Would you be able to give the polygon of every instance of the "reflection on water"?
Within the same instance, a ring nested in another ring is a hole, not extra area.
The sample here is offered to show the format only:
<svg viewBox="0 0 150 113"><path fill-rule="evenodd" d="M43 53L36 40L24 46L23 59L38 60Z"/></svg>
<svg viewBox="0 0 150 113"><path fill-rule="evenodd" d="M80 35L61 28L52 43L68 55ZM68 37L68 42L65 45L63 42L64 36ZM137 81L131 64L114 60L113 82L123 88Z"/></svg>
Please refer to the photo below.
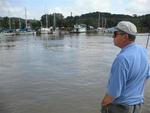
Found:
<svg viewBox="0 0 150 113"><path fill-rule="evenodd" d="M100 36L93 34L77 34L79 35L73 34L75 35L53 36L48 35L36 36L22 36L3 38L0 39L0 111L3 113L99 113L100 102L103 97L105 93L105 89L110 68L112 62L116 55L120 50L112 44L113 39L109 36ZM148 81L148 85L146 87L146 99L144 107L144 113L148 113L150 112L148 108L149 107L150 97L149 87L150 83ZM137 42L145 46L147 37L145 36L138 36Z"/></svg>

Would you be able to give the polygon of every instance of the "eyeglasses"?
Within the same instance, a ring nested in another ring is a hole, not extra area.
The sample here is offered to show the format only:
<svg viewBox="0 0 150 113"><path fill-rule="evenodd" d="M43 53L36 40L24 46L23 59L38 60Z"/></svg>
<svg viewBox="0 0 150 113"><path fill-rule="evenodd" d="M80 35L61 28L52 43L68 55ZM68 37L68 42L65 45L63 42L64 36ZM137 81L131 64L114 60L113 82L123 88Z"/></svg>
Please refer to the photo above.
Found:
<svg viewBox="0 0 150 113"><path fill-rule="evenodd" d="M119 35L121 35L125 34L118 31L117 31L115 32L114 33L113 38L116 38L118 34Z"/></svg>

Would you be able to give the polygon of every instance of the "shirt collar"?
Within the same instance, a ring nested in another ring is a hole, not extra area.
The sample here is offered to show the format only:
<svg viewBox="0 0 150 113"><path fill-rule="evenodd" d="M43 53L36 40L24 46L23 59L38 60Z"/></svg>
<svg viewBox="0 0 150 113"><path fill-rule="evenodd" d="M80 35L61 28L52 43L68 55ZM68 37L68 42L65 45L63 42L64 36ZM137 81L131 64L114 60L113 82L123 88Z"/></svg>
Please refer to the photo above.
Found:
<svg viewBox="0 0 150 113"><path fill-rule="evenodd" d="M124 51L128 48L135 45L135 42L129 44L128 45L121 49L120 53Z"/></svg>

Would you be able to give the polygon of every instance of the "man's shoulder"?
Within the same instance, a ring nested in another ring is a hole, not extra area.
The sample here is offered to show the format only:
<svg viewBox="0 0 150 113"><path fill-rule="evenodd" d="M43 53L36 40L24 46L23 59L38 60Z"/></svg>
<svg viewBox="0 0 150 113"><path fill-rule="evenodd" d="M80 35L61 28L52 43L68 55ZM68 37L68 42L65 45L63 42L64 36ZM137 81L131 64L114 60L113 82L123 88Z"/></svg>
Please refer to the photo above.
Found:
<svg viewBox="0 0 150 113"><path fill-rule="evenodd" d="M115 59L113 64L116 66L120 66L126 62L126 58L124 54L118 54L116 58Z"/></svg>
<svg viewBox="0 0 150 113"><path fill-rule="evenodd" d="M119 53L116 58L116 60L121 61L126 58L127 55L126 52L121 52L123 53Z"/></svg>

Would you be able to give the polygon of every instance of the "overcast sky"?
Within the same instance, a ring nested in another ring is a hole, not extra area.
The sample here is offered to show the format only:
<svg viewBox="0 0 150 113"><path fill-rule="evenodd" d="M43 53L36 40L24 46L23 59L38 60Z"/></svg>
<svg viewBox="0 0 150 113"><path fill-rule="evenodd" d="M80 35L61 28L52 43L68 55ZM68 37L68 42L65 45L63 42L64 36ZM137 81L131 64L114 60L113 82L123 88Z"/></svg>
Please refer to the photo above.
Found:
<svg viewBox="0 0 150 113"><path fill-rule="evenodd" d="M57 13L61 13L66 17L71 15L71 11L73 16L84 14L86 13L99 11L102 12L108 12L114 14L126 14L131 15L135 14L139 15L150 14L150 0L0 0L0 16L4 17L5 16L14 17L18 17L25 18L25 7L27 11L27 18L30 19L37 19L39 20L42 15L46 13L49 14L51 14L55 12Z"/></svg>

